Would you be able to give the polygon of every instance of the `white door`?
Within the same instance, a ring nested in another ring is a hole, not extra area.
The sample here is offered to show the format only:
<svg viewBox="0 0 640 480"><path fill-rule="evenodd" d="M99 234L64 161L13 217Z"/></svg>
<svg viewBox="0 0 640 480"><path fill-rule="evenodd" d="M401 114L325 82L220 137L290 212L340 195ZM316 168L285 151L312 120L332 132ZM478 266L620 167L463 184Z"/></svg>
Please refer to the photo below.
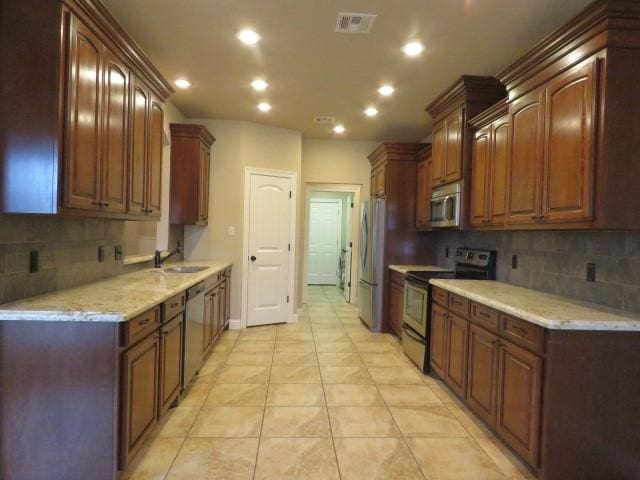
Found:
<svg viewBox="0 0 640 480"><path fill-rule="evenodd" d="M338 280L337 276L341 234L342 201L338 200L312 200L310 202L310 212L308 258L309 267L308 274L308 284L335 285Z"/></svg>
<svg viewBox="0 0 640 480"><path fill-rule="evenodd" d="M248 306L247 325L251 326L287 322L289 313L289 296L290 242L291 215L295 214L290 196L291 188L291 178L255 174L250 174L249 227L248 292Z"/></svg>
<svg viewBox="0 0 640 480"><path fill-rule="evenodd" d="M347 198L346 226L345 255L344 296L348 304L351 300L351 264L353 248L353 195L349 194Z"/></svg>

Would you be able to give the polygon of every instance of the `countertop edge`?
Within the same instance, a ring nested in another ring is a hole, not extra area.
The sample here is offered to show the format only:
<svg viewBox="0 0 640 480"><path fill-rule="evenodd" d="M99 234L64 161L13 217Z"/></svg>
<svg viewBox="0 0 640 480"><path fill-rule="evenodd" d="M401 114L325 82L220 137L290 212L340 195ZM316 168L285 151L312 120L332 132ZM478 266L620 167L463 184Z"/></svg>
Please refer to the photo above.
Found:
<svg viewBox="0 0 640 480"><path fill-rule="evenodd" d="M616 321L606 320L599 321L589 320L556 320L550 319L525 311L519 309L508 304L475 293L471 293L467 290L463 288L450 285L451 280L433 279L429 283L436 286L469 299L496 309L504 313L509 314L548 329L553 330L598 331L620 331L633 332L640 331L640 321L632 319ZM538 292L531 289L525 289L534 292ZM539 292L543 294L546 292Z"/></svg>

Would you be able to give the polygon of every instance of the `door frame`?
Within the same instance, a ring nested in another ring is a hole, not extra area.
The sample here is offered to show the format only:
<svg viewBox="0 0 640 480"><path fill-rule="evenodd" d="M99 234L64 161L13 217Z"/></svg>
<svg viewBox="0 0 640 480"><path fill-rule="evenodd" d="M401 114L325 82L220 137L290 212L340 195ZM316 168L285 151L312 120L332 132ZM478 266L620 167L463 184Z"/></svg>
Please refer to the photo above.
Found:
<svg viewBox="0 0 640 480"><path fill-rule="evenodd" d="M230 329L242 329L247 327L248 310L249 252L249 232L250 214L249 210L251 194L251 176L254 175L287 178L291 180L291 203L290 220L289 241L291 248L289 255L289 274L287 291L289 298L288 318L287 323L296 323L298 318L296 309L295 288L296 262L296 223L298 210L297 205L297 173L292 171L266 169L254 167L245 167L244 184L243 229L242 283L241 317L239 322L230 321Z"/></svg>
<svg viewBox="0 0 640 480"><path fill-rule="evenodd" d="M309 205L310 210L311 203L315 203L334 204L338 206L340 213L339 212L338 233L338 240L340 241L342 237L342 217L345 213L342 208L342 200L338 198L310 198ZM309 251L309 246L308 242L305 246L305 255L308 259ZM337 252L338 260L341 252ZM305 282L308 282L308 278L304 278ZM339 280L337 276L336 274L336 279ZM310 223L309 226L310 229Z"/></svg>
<svg viewBox="0 0 640 480"><path fill-rule="evenodd" d="M358 289L353 287L359 282L360 275L358 262L354 263L354 258L359 258L359 229L361 201L361 194L362 184L320 183L307 182L305 185L305 207L304 227L302 233L302 245L304 245L304 251L303 266L301 274L302 304L306 304L308 300L308 286L306 282L308 274L308 254L310 201L312 192L334 192L349 193L353 194L353 201L354 205L352 219L352 241L353 245L351 253L351 294L350 303L357 305L358 299Z"/></svg>

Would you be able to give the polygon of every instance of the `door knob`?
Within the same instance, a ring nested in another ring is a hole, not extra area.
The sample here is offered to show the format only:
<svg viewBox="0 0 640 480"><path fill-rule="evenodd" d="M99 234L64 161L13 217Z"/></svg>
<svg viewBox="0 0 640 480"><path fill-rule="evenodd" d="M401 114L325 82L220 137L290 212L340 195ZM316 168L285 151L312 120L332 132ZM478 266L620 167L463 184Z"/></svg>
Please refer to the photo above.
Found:
<svg viewBox="0 0 640 480"><path fill-rule="evenodd" d="M256 259L256 256L251 256L250 259L252 262L256 261L257 257Z"/></svg>

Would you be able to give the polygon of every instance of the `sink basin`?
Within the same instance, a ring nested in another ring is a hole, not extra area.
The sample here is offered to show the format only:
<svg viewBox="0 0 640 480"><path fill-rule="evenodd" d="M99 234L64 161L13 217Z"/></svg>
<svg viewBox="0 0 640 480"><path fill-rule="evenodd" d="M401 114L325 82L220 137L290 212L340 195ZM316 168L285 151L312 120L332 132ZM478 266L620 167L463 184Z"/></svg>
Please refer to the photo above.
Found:
<svg viewBox="0 0 640 480"><path fill-rule="evenodd" d="M170 267L163 270L166 273L197 273L205 270L209 267L201 266L178 266L174 267Z"/></svg>

